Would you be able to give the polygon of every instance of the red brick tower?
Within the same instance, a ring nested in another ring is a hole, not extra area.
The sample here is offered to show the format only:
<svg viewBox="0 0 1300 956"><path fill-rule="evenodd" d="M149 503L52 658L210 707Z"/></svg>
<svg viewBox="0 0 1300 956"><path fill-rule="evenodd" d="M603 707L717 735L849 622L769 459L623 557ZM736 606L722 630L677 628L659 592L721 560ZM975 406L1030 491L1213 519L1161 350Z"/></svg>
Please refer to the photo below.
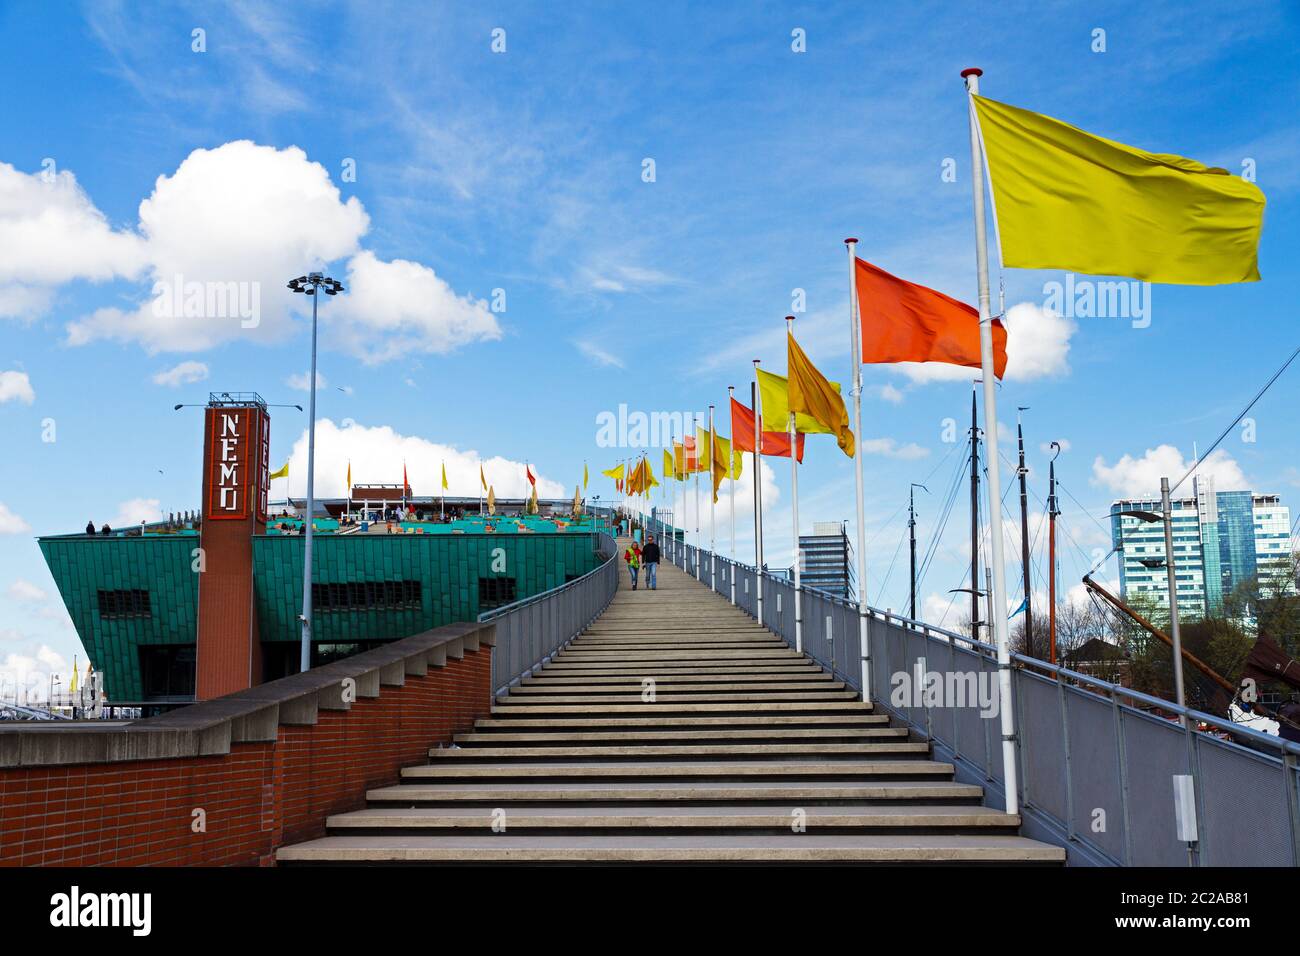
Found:
<svg viewBox="0 0 1300 956"><path fill-rule="evenodd" d="M204 569L199 580L195 697L204 700L247 688L261 681L262 662L254 598L253 563L253 536L265 532L269 478L269 416L265 402L255 393L212 393L205 414L202 523L200 541Z"/></svg>

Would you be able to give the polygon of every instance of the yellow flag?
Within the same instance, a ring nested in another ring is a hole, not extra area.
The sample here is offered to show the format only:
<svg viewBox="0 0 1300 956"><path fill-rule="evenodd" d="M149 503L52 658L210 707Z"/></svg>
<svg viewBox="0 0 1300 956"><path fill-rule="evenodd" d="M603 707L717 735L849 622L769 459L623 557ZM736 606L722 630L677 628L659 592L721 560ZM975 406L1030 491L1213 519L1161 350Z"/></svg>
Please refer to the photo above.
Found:
<svg viewBox="0 0 1300 956"><path fill-rule="evenodd" d="M448 489L448 484L445 467L445 463L446 462L442 463L442 467L441 486L444 491Z"/></svg>
<svg viewBox="0 0 1300 956"><path fill-rule="evenodd" d="M588 484L588 470L586 462L584 462L583 477L582 488L585 492Z"/></svg>
<svg viewBox="0 0 1300 956"><path fill-rule="evenodd" d="M346 481L346 487L350 490L352 487L350 464L350 459L347 466ZM286 461L285 470L287 475L288 464Z"/></svg>
<svg viewBox="0 0 1300 956"><path fill-rule="evenodd" d="M849 417L842 398L838 392L811 362L804 353L792 335L788 333L788 367L789 371L788 390L789 406L797 413L806 413L824 426L826 430L836 435L839 447L852 458L855 450L854 435L849 426Z"/></svg>
<svg viewBox="0 0 1300 956"><path fill-rule="evenodd" d="M493 486L489 486L487 498L487 509L489 515L495 515L495 495Z"/></svg>
<svg viewBox="0 0 1300 956"><path fill-rule="evenodd" d="M743 469L743 450L732 447L732 465L730 477L734 480L740 480Z"/></svg>
<svg viewBox="0 0 1300 956"><path fill-rule="evenodd" d="M723 479L730 477L730 463L732 458L730 441L715 432L713 436L712 451L712 470L713 500L716 504L718 498L718 490Z"/></svg>
<svg viewBox="0 0 1300 956"><path fill-rule="evenodd" d="M763 428L765 432L771 431L788 432L789 407L788 392L788 380L784 377L757 368L757 374L760 397ZM796 417L796 432L811 434L829 433L833 431L807 414L799 413ZM835 392L840 392L840 385L831 381L830 385Z"/></svg>
<svg viewBox="0 0 1300 956"><path fill-rule="evenodd" d="M696 471L706 474L712 473L713 468L713 445L710 438L710 434L707 430L697 427L696 446L698 450Z"/></svg>
<svg viewBox="0 0 1300 956"><path fill-rule="evenodd" d="M614 468L602 471L601 473L606 476L617 481L623 479L624 475L624 464L620 464Z"/></svg>
<svg viewBox="0 0 1300 956"><path fill-rule="evenodd" d="M1259 280L1257 253L1266 197L1252 181L1177 155L1152 153L1091 134L1058 120L976 95L972 99L988 163L1003 265L1022 268L1057 269L1167 283L1208 285Z"/></svg>
<svg viewBox="0 0 1300 956"><path fill-rule="evenodd" d="M72 675L69 689L71 693L76 693L78 686L78 673L76 659L75 653L72 671Z"/></svg>
<svg viewBox="0 0 1300 956"><path fill-rule="evenodd" d="M482 463L480 463L480 475L481 485L483 490L487 490L488 486L486 481Z"/></svg>
<svg viewBox="0 0 1300 956"><path fill-rule="evenodd" d="M286 463L279 469L269 475L269 479L287 478L289 473L289 463L287 460Z"/></svg>
<svg viewBox="0 0 1300 956"><path fill-rule="evenodd" d="M686 471L686 464L685 447L682 443L673 441L673 455L674 463L673 470L674 478L680 481L685 481Z"/></svg>
<svg viewBox="0 0 1300 956"><path fill-rule="evenodd" d="M666 480L670 478L676 479L674 457L667 448L663 449L662 472Z"/></svg>

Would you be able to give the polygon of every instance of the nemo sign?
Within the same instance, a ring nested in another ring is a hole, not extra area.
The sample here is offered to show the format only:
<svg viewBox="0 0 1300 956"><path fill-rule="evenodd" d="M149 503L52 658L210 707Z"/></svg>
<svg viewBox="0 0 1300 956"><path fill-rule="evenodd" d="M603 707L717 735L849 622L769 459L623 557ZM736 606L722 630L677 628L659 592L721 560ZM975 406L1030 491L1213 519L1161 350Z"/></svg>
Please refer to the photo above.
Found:
<svg viewBox="0 0 1300 956"><path fill-rule="evenodd" d="M205 495L205 518L243 520L254 517L259 521L266 521L269 462L269 417L265 409L255 405L209 407L207 411L204 479Z"/></svg>

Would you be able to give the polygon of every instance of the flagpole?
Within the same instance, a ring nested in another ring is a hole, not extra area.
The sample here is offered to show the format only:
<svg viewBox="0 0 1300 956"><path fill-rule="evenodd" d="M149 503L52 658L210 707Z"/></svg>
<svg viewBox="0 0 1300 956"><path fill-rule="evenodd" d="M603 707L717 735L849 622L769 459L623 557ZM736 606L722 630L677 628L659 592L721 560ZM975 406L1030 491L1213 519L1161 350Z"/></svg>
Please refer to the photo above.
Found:
<svg viewBox="0 0 1300 956"><path fill-rule="evenodd" d="M762 432L761 399L757 384L757 373L760 363L760 359L754 359L755 377L751 385L751 404L754 414L754 429L755 433L753 458L754 476L755 558L756 618L761 626L764 621L764 612L762 588L763 572L763 542L761 480L762 454L761 449Z"/></svg>
<svg viewBox="0 0 1300 956"><path fill-rule="evenodd" d="M738 561L736 550L735 519L735 504L736 480L733 474L734 468L734 457L737 453L735 429L733 425L731 439L731 450L732 460L727 462L730 484L729 507L730 539L730 554L732 562L732 568L729 576L730 586L730 601L732 605L736 605L735 584L735 572ZM734 400L734 386L728 386L729 400ZM729 401L728 409L730 413L731 406Z"/></svg>
<svg viewBox="0 0 1300 956"><path fill-rule="evenodd" d="M996 393L985 209L983 161L980 137L972 97L978 94L981 69L970 68L962 71L966 86L972 163L971 167L979 299L979 326L987 456L990 533L992 625L997 647L1002 748L1006 813L1017 814L1019 807L1017 756L1005 591L1004 546L1001 515L1000 478L996 408Z"/></svg>
<svg viewBox="0 0 1300 956"><path fill-rule="evenodd" d="M863 441L861 403L862 386L861 373L860 320L856 268L856 238L847 238L845 242L848 253L848 263L850 278L850 294L849 311L851 334L852 391L855 435L855 458L854 465L856 489L857 533L857 579L861 682L862 698L868 703L871 699L872 689L870 667L870 652L866 570L864 484L862 457Z"/></svg>
<svg viewBox="0 0 1300 956"><path fill-rule="evenodd" d="M696 454L694 479L696 560L696 580L702 582L702 568L700 558L701 545L700 526L700 510L698 498L699 484L699 464L700 458L699 439L699 415L695 413L693 417L694 427L694 439L696 447Z"/></svg>
<svg viewBox="0 0 1300 956"><path fill-rule="evenodd" d="M798 461L795 451L797 436L795 413L790 409L788 423L792 468L792 507L793 529L793 563L792 568L794 588L795 647L797 653L802 653L801 581L798 503L798 486L797 473ZM792 335L794 316L786 316L787 334Z"/></svg>
<svg viewBox="0 0 1300 956"><path fill-rule="evenodd" d="M710 505L710 588L716 592L716 521L715 517L716 505L714 489L714 471L716 464L714 460L715 451L714 412L715 405L709 404L709 483Z"/></svg>

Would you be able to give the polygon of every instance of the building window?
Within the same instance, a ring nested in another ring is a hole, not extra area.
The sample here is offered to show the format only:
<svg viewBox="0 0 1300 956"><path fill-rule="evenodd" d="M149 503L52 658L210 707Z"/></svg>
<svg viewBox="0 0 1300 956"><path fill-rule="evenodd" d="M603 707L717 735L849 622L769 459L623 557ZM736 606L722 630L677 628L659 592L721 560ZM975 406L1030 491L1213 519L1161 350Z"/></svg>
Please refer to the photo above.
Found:
<svg viewBox="0 0 1300 956"><path fill-rule="evenodd" d="M417 580L381 581L318 583L312 585L313 610L323 612L332 612L421 609L422 603L421 582Z"/></svg>
<svg viewBox="0 0 1300 956"><path fill-rule="evenodd" d="M98 607L100 616L105 619L146 618L151 616L151 607L149 591L141 589L123 589L109 590L99 589L98 594Z"/></svg>
<svg viewBox="0 0 1300 956"><path fill-rule="evenodd" d="M512 603L517 599L517 583L515 579L510 577L496 577L488 578L481 577L478 579L480 612Z"/></svg>
<svg viewBox="0 0 1300 956"><path fill-rule="evenodd" d="M173 698L193 698L195 687L196 650L194 644L184 645L143 645L138 647L143 695L144 699Z"/></svg>

